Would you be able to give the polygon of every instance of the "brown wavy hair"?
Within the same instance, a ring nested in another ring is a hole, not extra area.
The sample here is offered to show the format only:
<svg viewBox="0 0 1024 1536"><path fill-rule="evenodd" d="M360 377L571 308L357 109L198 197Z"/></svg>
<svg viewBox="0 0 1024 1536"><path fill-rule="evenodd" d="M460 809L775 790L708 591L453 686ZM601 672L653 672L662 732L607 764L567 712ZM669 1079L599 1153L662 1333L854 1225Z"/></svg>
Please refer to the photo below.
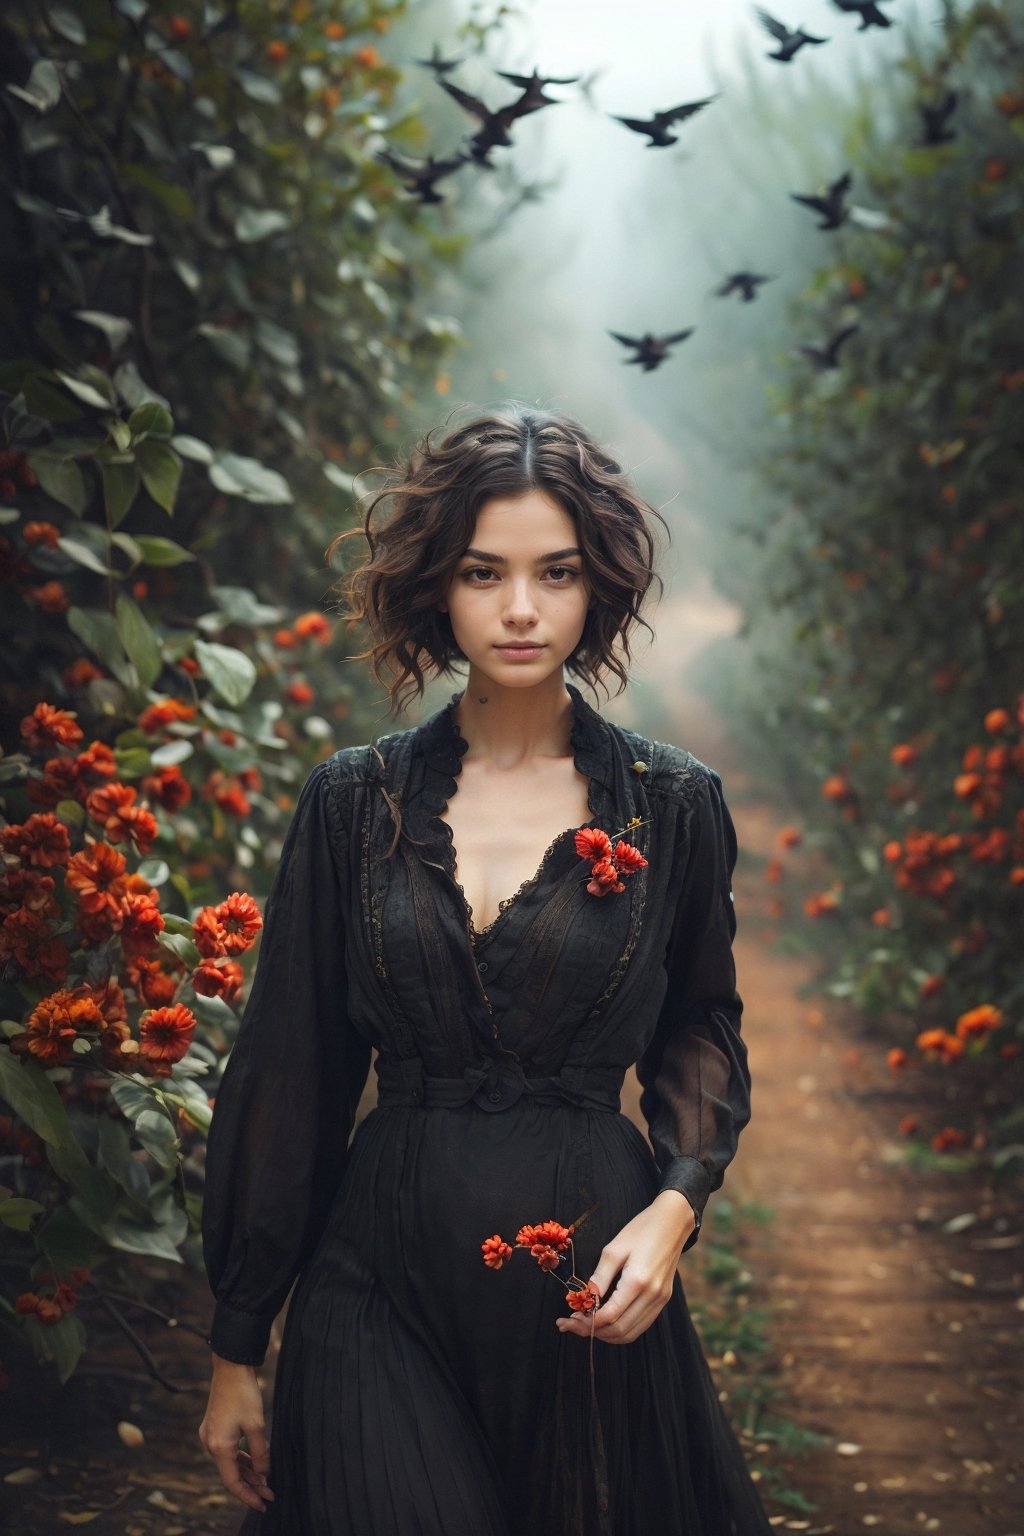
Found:
<svg viewBox="0 0 1024 1536"><path fill-rule="evenodd" d="M390 472L394 478L372 497L362 525L337 534L326 550L327 562L348 538L364 537L369 552L338 584L348 625L365 624L372 643L354 659L370 659L375 677L389 691L392 715L412 698L422 695L427 678L450 674L464 657L456 643L448 615L439 610L462 555L471 542L479 509L489 498L543 490L573 517L591 599L579 644L566 662L567 669L596 689L610 673L619 679L618 693L627 685L631 632L638 623L654 634L640 612L652 584L664 588L654 569L655 546L651 519L657 519L670 537L665 519L639 495L621 466L574 419L512 401L451 429L436 443L441 427L431 428Z"/></svg>

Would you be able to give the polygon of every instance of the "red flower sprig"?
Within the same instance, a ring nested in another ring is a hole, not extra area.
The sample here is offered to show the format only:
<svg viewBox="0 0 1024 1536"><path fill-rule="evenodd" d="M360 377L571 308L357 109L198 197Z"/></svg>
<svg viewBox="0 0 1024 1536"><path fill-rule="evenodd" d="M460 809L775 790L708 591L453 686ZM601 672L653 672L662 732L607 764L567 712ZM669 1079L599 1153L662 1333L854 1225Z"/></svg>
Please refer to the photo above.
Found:
<svg viewBox="0 0 1024 1536"><path fill-rule="evenodd" d="M497 1234L486 1239L481 1246L484 1265L497 1270L510 1260L516 1249L529 1252L541 1270L553 1274L566 1287L568 1307L575 1313L589 1314L595 1312L600 1302L599 1294L590 1284L575 1274L575 1253L572 1237L576 1225L564 1226L552 1219L538 1224L521 1226L515 1240L515 1249ZM567 1279L557 1272L568 1249L571 1273Z"/></svg>
<svg viewBox="0 0 1024 1536"><path fill-rule="evenodd" d="M599 828L582 828L575 834L575 845L578 855L591 863L590 879L587 884L587 891L594 896L602 897L608 894L622 892L625 888L624 877L635 873L647 866L648 861L633 844L622 840L621 832L610 835ZM638 817L634 817L622 831L632 831L645 823Z"/></svg>

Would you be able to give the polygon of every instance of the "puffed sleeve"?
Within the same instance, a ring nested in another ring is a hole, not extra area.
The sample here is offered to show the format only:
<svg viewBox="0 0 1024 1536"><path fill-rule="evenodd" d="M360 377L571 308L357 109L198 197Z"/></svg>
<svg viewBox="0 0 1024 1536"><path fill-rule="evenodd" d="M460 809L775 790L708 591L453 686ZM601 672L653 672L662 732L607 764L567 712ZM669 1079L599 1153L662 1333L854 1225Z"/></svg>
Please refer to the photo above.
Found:
<svg viewBox="0 0 1024 1536"><path fill-rule="evenodd" d="M202 1226L203 1255L215 1306L207 1342L219 1356L256 1366L264 1361L271 1328L295 1278L318 1241L343 1170L357 1105L369 1071L370 1046L349 1026L339 859L345 854L335 790L324 762L315 765L299 795L265 905L255 974L236 1038L218 1086L207 1143Z"/></svg>
<svg viewBox="0 0 1024 1536"><path fill-rule="evenodd" d="M700 780L685 816L686 864L665 961L669 984L652 1040L636 1068L642 1091L640 1103L661 1175L661 1189L678 1189L694 1208L698 1224L681 1251L685 1252L697 1242L706 1199L722 1184L726 1167L734 1157L740 1132L750 1119L750 1080L746 1045L740 1031L743 1002L737 990L732 945L737 926L731 881L738 854L736 831L722 792L722 780L715 771L699 763Z"/></svg>

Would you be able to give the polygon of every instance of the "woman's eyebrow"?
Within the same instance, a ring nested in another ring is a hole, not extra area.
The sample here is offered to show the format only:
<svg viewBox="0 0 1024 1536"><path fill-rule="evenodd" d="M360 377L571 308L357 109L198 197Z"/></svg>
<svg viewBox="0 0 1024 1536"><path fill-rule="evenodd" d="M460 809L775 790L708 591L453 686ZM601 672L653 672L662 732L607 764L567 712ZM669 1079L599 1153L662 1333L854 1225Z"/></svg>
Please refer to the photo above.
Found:
<svg viewBox="0 0 1024 1536"><path fill-rule="evenodd" d="M504 565L508 563L506 558L500 555L486 552L469 547L464 553L464 558L472 558L492 564ZM580 555L580 548L567 548L537 557L535 564L549 563L558 560Z"/></svg>

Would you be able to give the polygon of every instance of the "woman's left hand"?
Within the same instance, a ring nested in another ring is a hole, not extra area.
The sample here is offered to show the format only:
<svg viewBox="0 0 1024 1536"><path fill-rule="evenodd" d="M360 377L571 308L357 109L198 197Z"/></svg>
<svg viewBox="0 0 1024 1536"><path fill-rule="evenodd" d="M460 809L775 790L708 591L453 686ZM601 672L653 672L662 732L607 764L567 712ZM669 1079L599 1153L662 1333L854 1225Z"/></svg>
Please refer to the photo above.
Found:
<svg viewBox="0 0 1024 1536"><path fill-rule="evenodd" d="M557 1318L556 1325L561 1331L586 1338L593 1336L607 1343L626 1344L634 1341L653 1323L670 1298L681 1251L697 1222L692 1208L682 1193L665 1189L605 1246L590 1281L603 1299L595 1314Z"/></svg>

